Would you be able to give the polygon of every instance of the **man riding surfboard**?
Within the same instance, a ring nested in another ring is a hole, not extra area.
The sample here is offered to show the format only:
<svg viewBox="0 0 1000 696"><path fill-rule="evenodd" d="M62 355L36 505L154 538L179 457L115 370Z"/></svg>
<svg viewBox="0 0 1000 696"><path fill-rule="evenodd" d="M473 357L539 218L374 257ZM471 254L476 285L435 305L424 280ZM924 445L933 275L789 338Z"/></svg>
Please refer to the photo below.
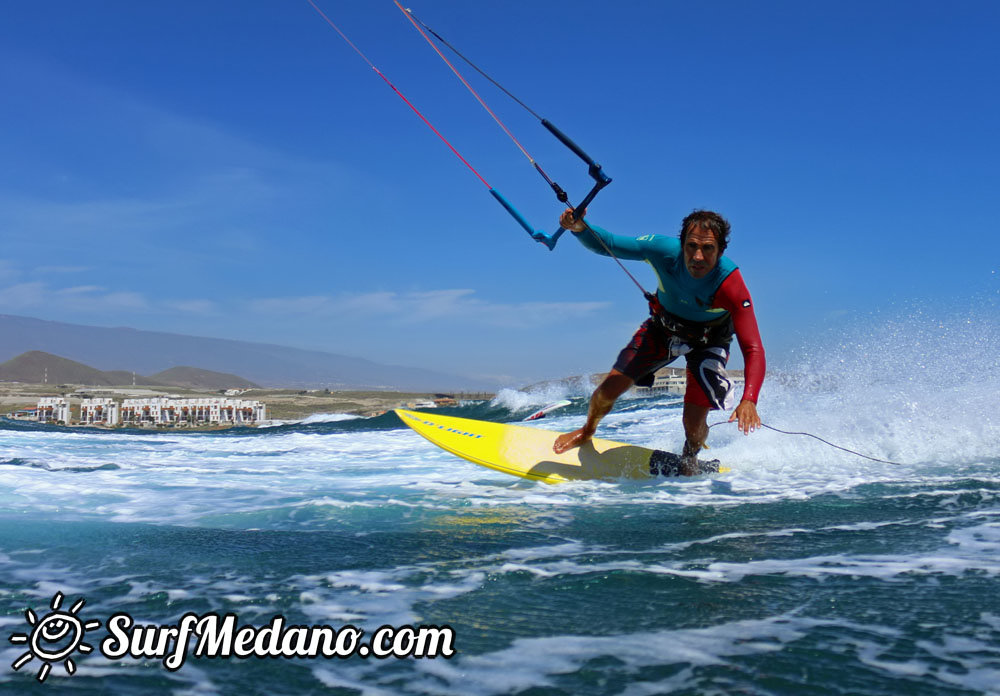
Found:
<svg viewBox="0 0 1000 696"><path fill-rule="evenodd" d="M685 434L681 474L697 474L697 455L708 436L707 414L711 410L732 408L733 384L725 372L731 339L735 333L745 361L745 382L742 397L729 420L738 422L739 429L748 434L762 425L755 406L766 368L765 356L750 296L737 265L723 254L729 242L730 225L722 216L712 211L696 210L683 220L679 239L658 234L634 238L615 235L575 217L570 209L559 218L561 227L571 230L584 246L598 254L614 256L621 259L647 261L655 271L659 280L656 296L649 295L651 314L619 355L613 368L593 393L584 427L556 438L553 450L558 454L591 440L601 419L610 411L618 397L634 385L651 386L655 371L683 355L687 361L687 379L683 415Z"/></svg>

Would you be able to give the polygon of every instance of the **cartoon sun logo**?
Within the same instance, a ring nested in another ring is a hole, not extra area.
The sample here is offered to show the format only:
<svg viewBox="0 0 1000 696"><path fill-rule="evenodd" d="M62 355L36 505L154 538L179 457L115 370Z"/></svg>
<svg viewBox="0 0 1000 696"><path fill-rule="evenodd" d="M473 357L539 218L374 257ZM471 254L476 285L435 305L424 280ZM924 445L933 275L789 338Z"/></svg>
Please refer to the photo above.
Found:
<svg viewBox="0 0 1000 696"><path fill-rule="evenodd" d="M85 654L92 652L93 647L83 641L86 631L99 628L102 622L95 620L84 623L76 615L86 602L82 597L67 611L60 611L63 598L62 592L56 592L50 604L51 612L39 619L30 607L25 612L26 620L32 628L30 634L19 633L11 635L9 639L12 644L28 644L28 651L15 660L11 666L16 671L36 657L43 663L39 669L37 677L39 682L44 682L51 670L53 664L62 661L68 674L73 675L76 671L76 665L70 656L76 651Z"/></svg>

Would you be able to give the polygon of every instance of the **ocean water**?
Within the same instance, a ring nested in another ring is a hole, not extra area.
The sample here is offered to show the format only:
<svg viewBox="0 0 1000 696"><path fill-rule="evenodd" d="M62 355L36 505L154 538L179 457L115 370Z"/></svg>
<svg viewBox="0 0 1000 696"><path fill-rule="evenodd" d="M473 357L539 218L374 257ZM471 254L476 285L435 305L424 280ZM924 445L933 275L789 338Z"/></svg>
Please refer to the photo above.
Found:
<svg viewBox="0 0 1000 696"><path fill-rule="evenodd" d="M1000 376L994 335L958 325L941 332L884 326L878 334L833 346L774 372L765 386L760 413L773 427L816 433L832 442L897 464L874 463L805 437L762 431L745 438L727 423L711 429L711 453L733 469L729 474L681 480L579 482L553 486L516 479L458 459L421 439L390 414L367 420L335 414L269 428L198 434L74 430L3 422L0 434L0 694L427 694L484 696L490 694L1000 694ZM264 626L277 614L293 624L353 625L370 632L383 626L451 626L456 654L449 658L190 658L174 672L156 658L107 658L97 650L108 618L120 611L143 625L174 625L187 613L237 614L240 625ZM61 656L40 682L41 658L11 668L27 650L7 637L32 632L25 610L43 618L57 595L68 605L86 599L75 615L103 623L85 635L94 651L70 654L76 674L68 674ZM668 397L623 400L602 426L600 436L676 451L681 444L680 403ZM533 424L562 431L579 426L585 411L586 388L582 385L533 393L503 391L494 401L444 409L454 415L517 422L548 401L571 397L573 404ZM948 359L921 365L922 354Z"/></svg>

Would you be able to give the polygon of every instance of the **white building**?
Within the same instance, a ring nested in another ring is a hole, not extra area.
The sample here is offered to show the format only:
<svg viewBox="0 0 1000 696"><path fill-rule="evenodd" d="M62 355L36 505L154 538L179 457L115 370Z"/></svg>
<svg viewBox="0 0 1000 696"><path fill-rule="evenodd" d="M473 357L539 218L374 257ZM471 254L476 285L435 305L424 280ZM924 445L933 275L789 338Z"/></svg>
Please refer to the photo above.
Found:
<svg viewBox="0 0 1000 696"><path fill-rule="evenodd" d="M63 397L41 397L38 402L37 407L37 420L40 422L54 422L68 424L70 419L70 409L68 401Z"/></svg>
<svg viewBox="0 0 1000 696"><path fill-rule="evenodd" d="M660 368L655 374L653 384L649 387L635 387L634 390L637 395L645 396L665 393L678 395L682 395L686 392L687 376L686 368L670 367ZM740 387L744 382L742 371L729 371L728 374L735 387Z"/></svg>
<svg viewBox="0 0 1000 696"><path fill-rule="evenodd" d="M81 408L80 423L90 425L107 425L109 426L118 425L120 418L120 411L118 403L112 399L108 398L84 398L81 402Z"/></svg>
<svg viewBox="0 0 1000 696"><path fill-rule="evenodd" d="M266 420L266 405L256 400L222 399L223 403L220 407L220 414L221 422L239 424L251 424Z"/></svg>
<svg viewBox="0 0 1000 696"><path fill-rule="evenodd" d="M224 398L194 398L186 399L160 397L127 399L122 402L121 413L121 422L125 424L144 425L191 426L229 424L254 424L266 419L266 405L258 401L253 401Z"/></svg>
<svg viewBox="0 0 1000 696"><path fill-rule="evenodd" d="M165 397L152 397L148 398L132 398L123 400L121 407L121 420L122 424L143 425L158 425L170 423L169 408L171 400Z"/></svg>
<svg viewBox="0 0 1000 696"><path fill-rule="evenodd" d="M635 387L635 391L637 395L649 395L665 393L679 395L684 393L686 388L686 370L683 368L665 367L657 371L654 376L654 383L649 387Z"/></svg>

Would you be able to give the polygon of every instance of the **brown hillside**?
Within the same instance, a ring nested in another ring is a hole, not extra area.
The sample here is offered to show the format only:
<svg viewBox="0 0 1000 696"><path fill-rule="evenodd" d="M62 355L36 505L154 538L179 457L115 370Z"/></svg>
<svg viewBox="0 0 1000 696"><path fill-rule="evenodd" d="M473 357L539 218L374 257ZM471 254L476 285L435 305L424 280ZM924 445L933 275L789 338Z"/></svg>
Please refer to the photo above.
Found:
<svg viewBox="0 0 1000 696"><path fill-rule="evenodd" d="M112 386L131 382L131 373L128 373L128 382L123 382L104 372L78 362L40 351L28 351L0 365L0 380L29 383L70 384L93 386ZM144 383L149 384L145 377L141 379ZM140 382L140 377L135 378Z"/></svg>
<svg viewBox="0 0 1000 696"><path fill-rule="evenodd" d="M102 371L84 364L41 351L28 351L0 365L0 381L34 384L97 386L126 386L134 384L146 386L169 386L212 391L237 388L259 388L256 384L238 376L191 367L174 367L149 377L122 370Z"/></svg>
<svg viewBox="0 0 1000 696"><path fill-rule="evenodd" d="M256 384L236 375L218 372L187 366L177 366L152 375L152 379L168 385L188 388L217 390L226 389L239 389L260 388Z"/></svg>

